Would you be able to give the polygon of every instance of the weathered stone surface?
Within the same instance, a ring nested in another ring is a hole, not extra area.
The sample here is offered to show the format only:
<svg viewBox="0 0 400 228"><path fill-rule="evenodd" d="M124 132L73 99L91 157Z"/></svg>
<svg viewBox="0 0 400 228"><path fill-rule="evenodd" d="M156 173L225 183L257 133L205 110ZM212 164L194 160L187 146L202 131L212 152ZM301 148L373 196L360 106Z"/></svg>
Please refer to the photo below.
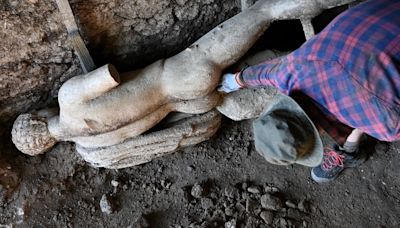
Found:
<svg viewBox="0 0 400 228"><path fill-rule="evenodd" d="M232 186L227 186L224 190L224 195L229 198L232 199L238 198L239 196L239 190L236 188Z"/></svg>
<svg viewBox="0 0 400 228"><path fill-rule="evenodd" d="M236 219L232 219L228 221L224 224L224 227L226 228L235 228L237 227L237 223Z"/></svg>
<svg viewBox="0 0 400 228"><path fill-rule="evenodd" d="M269 194L265 194L261 197L260 201L263 208L270 210L280 210L282 207L283 206L281 200L277 197Z"/></svg>
<svg viewBox="0 0 400 228"><path fill-rule="evenodd" d="M246 212L253 213L256 208L257 208L258 204L259 203L255 200L250 198L247 198L246 201L246 206L245 204L246 210Z"/></svg>
<svg viewBox="0 0 400 228"><path fill-rule="evenodd" d="M144 163L150 161L154 158L173 152L183 147L199 143L208 139L216 132L220 125L221 115L215 111L211 111L211 112L179 121L174 124L169 128L140 136L135 138L130 139L114 146L95 148L87 148L76 145L77 152L83 157L82 158L96 167L102 167L115 169L128 167Z"/></svg>
<svg viewBox="0 0 400 228"><path fill-rule="evenodd" d="M211 200L213 199L207 198L201 198L200 201L202 208L206 210L211 209L214 205L213 201Z"/></svg>
<svg viewBox="0 0 400 228"><path fill-rule="evenodd" d="M246 119L250 119L258 117L271 101L278 92L275 88L270 87L268 88L246 89L240 90L232 93L225 96L221 105L216 109L229 118L233 120L238 121Z"/></svg>
<svg viewBox="0 0 400 228"><path fill-rule="evenodd" d="M241 10L244 10L248 8L252 5L254 4L255 0L241 0Z"/></svg>
<svg viewBox="0 0 400 228"><path fill-rule="evenodd" d="M274 216L272 211L266 210L268 211L262 211L260 214L260 216L267 225L271 225L273 221Z"/></svg>
<svg viewBox="0 0 400 228"><path fill-rule="evenodd" d="M64 140L73 141L84 147L102 147L114 145L120 143L129 138L136 137L156 124L167 114L173 110L192 113L200 113L205 112L213 108L220 100L220 94L215 92L200 99L181 101L162 106L158 109L139 120L112 131L100 134L69 138ZM163 120L164 124L169 121L175 122L181 118L187 118L193 115L177 112L172 115L167 116L168 120ZM174 118L179 118L176 120L172 119Z"/></svg>
<svg viewBox="0 0 400 228"><path fill-rule="evenodd" d="M190 194L195 198L199 198L203 197L204 193L204 190L200 183L196 183L192 186Z"/></svg>

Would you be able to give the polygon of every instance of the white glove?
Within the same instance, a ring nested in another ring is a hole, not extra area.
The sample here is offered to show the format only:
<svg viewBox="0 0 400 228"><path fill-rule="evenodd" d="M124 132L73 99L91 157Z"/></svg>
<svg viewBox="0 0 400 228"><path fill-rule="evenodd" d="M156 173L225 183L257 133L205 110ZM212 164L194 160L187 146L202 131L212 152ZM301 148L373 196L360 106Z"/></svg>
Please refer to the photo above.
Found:
<svg viewBox="0 0 400 228"><path fill-rule="evenodd" d="M241 89L243 86L244 85L240 84L240 80L239 78L240 72L239 72L235 74L228 73L223 75L220 85L217 90L221 92L228 93Z"/></svg>

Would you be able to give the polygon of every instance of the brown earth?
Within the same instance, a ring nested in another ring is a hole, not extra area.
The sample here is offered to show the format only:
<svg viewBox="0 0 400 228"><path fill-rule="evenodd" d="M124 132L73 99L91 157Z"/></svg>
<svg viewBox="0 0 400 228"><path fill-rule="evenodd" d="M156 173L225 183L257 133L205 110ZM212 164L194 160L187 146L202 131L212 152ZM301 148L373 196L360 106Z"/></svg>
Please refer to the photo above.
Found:
<svg viewBox="0 0 400 228"><path fill-rule="evenodd" d="M317 185L309 177L309 169L301 166L277 166L269 164L255 152L251 134L251 121L235 122L225 119L220 130L210 141L191 147L140 166L116 171L89 167L77 154L70 143L60 143L49 153L36 157L24 156L14 148L9 138L10 126L19 113L24 112L54 104L59 86L66 80L81 72L77 58L69 47L65 30L60 20L55 2L47 0L0 0L0 116L1 137L0 152L0 227L236 227L302 227L398 227L400 212L400 179L396 167L400 166L400 144L376 143L370 140L365 148L377 150L361 168L349 170L335 182L325 185ZM99 66L107 62L115 63L121 71L143 66L161 58L170 56L180 51L216 25L239 11L239 1L195 0L155 1L101 0L75 1L70 1L95 62ZM304 40L299 22L280 22L273 25L256 48L276 48L287 51L298 47ZM324 21L332 18L326 15L313 22Z"/></svg>

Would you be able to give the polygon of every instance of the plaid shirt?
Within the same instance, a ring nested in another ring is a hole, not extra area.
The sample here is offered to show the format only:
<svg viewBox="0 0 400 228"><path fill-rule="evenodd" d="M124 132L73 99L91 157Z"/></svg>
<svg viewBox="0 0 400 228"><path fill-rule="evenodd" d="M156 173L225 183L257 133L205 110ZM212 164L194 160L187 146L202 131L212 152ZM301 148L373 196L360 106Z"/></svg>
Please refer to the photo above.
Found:
<svg viewBox="0 0 400 228"><path fill-rule="evenodd" d="M317 126L321 127L338 142L342 143L354 127L380 140L391 141L400 139L400 4L400 0L370 0L346 11L333 20L323 31L305 43L297 50L286 56L257 65L246 68L242 73L243 83L248 86L276 86L282 93L292 96L300 104Z"/></svg>

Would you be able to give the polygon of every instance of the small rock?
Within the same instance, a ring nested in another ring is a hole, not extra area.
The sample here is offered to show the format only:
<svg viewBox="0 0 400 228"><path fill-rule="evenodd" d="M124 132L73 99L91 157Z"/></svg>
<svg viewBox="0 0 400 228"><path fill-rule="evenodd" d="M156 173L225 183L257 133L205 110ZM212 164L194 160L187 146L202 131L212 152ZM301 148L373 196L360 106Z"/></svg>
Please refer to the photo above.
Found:
<svg viewBox="0 0 400 228"><path fill-rule="evenodd" d="M280 210L282 207L282 203L279 198L269 194L264 194L260 199L262 207L266 209L273 210Z"/></svg>
<svg viewBox="0 0 400 228"><path fill-rule="evenodd" d="M294 203L289 200L288 199L285 203L286 206L292 208L296 208L296 205Z"/></svg>
<svg viewBox="0 0 400 228"><path fill-rule="evenodd" d="M260 214L260 216L264 222L268 225L271 225L273 221L273 218L274 216L272 211L262 211Z"/></svg>
<svg viewBox="0 0 400 228"><path fill-rule="evenodd" d="M279 221L280 227L287 227L288 225L287 221L283 218L280 218Z"/></svg>
<svg viewBox="0 0 400 228"><path fill-rule="evenodd" d="M188 166L187 169L188 172L192 172L194 169L194 167L192 166Z"/></svg>
<svg viewBox="0 0 400 228"><path fill-rule="evenodd" d="M210 192L210 198L215 199L219 198L218 197L216 193L212 192L211 194Z"/></svg>
<svg viewBox="0 0 400 228"><path fill-rule="evenodd" d="M225 215L229 216L233 216L234 212L233 208L229 207L225 208Z"/></svg>
<svg viewBox="0 0 400 228"><path fill-rule="evenodd" d="M212 215L209 219L213 221L217 220L221 218L225 218L225 214L223 210L221 208L217 207L215 207L217 208L212 210Z"/></svg>
<svg viewBox="0 0 400 228"><path fill-rule="evenodd" d="M16 216L17 214L17 223L19 224L23 222L25 218L25 211L23 207L17 207Z"/></svg>
<svg viewBox="0 0 400 228"><path fill-rule="evenodd" d="M235 219L233 219L225 223L225 228L236 228L236 223L237 223Z"/></svg>
<svg viewBox="0 0 400 228"><path fill-rule="evenodd" d="M241 212L245 211L245 205L244 207L241 203L237 202L239 203L236 203L235 207L237 211Z"/></svg>
<svg viewBox="0 0 400 228"><path fill-rule="evenodd" d="M103 194L101 199L100 202L100 208L103 213L109 214L113 213L113 206L109 198L106 194Z"/></svg>
<svg viewBox="0 0 400 228"><path fill-rule="evenodd" d="M371 184L369 184L368 187L369 189L375 192L377 192L377 190L375 186Z"/></svg>
<svg viewBox="0 0 400 228"><path fill-rule="evenodd" d="M307 212L308 210L308 205L306 201L304 200L306 199L304 199L300 201L297 206L300 211Z"/></svg>
<svg viewBox="0 0 400 228"><path fill-rule="evenodd" d="M295 220L301 220L303 217L302 213L295 209L291 208L289 208L287 212L287 216L290 218L294 219Z"/></svg>
<svg viewBox="0 0 400 228"><path fill-rule="evenodd" d="M189 189L185 188L183 188L182 187L181 192L183 196L183 198L185 202L189 202L191 201L193 197L192 197L190 192Z"/></svg>
<svg viewBox="0 0 400 228"><path fill-rule="evenodd" d="M238 197L239 195L239 190L237 188L230 186L229 186L225 188L224 193L226 197L233 199Z"/></svg>
<svg viewBox="0 0 400 228"><path fill-rule="evenodd" d="M6 196L5 191L3 185L0 184L0 206L3 206L5 197L5 194Z"/></svg>
<svg viewBox="0 0 400 228"><path fill-rule="evenodd" d="M223 201L223 207L226 208L231 206L231 204L227 201Z"/></svg>
<svg viewBox="0 0 400 228"><path fill-rule="evenodd" d="M248 216L246 223L245 228L252 228L257 226L257 219L251 216L249 218Z"/></svg>
<svg viewBox="0 0 400 228"><path fill-rule="evenodd" d="M304 220L302 224L304 228L307 228L308 226L307 222L305 221Z"/></svg>
<svg viewBox="0 0 400 228"><path fill-rule="evenodd" d="M247 188L247 191L254 194L259 194L260 192L260 190L258 186L251 186Z"/></svg>
<svg viewBox="0 0 400 228"><path fill-rule="evenodd" d="M256 209L257 205L258 202L250 198L249 197L246 201L246 212L252 212Z"/></svg>
<svg viewBox="0 0 400 228"><path fill-rule="evenodd" d="M205 209L205 210L210 208L214 206L214 205L213 201L209 198L201 198L200 201L202 208Z"/></svg>
<svg viewBox="0 0 400 228"><path fill-rule="evenodd" d="M204 193L204 189L203 188L200 184L196 183L197 184L194 184L191 190L191 195L195 198L200 198L202 197Z"/></svg>
<svg viewBox="0 0 400 228"><path fill-rule="evenodd" d="M317 207L313 205L312 205L308 208L310 208L311 213L316 213L317 209Z"/></svg>
<svg viewBox="0 0 400 228"><path fill-rule="evenodd" d="M170 182L166 180L161 180L161 186L166 189L169 189L171 185L171 182Z"/></svg>
<svg viewBox="0 0 400 228"><path fill-rule="evenodd" d="M279 189L273 186L267 185L265 185L264 188L265 193L275 193L279 192Z"/></svg>
<svg viewBox="0 0 400 228"><path fill-rule="evenodd" d="M247 189L248 185L245 181L243 184L242 182L242 189L245 190Z"/></svg>
<svg viewBox="0 0 400 228"><path fill-rule="evenodd" d="M249 198L249 194L247 192L243 192L241 196L243 200L244 199L245 200Z"/></svg>
<svg viewBox="0 0 400 228"><path fill-rule="evenodd" d="M114 180L112 180L111 183L112 186L116 188L117 186L118 188L119 182L115 180Z"/></svg>

